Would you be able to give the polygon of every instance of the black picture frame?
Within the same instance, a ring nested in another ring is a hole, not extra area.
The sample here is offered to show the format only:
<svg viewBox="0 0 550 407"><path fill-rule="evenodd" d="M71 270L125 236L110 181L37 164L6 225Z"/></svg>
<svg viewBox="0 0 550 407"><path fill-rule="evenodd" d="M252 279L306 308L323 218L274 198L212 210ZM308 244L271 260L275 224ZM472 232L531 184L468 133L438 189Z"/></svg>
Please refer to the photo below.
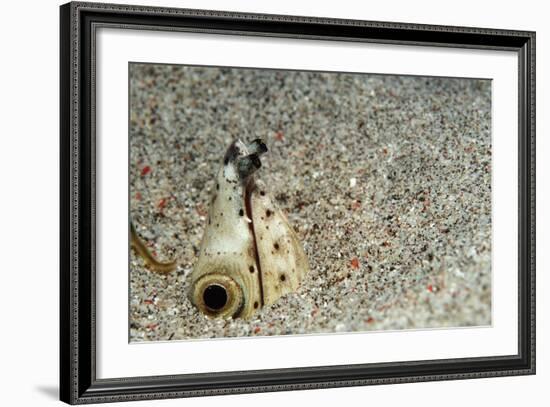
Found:
<svg viewBox="0 0 550 407"><path fill-rule="evenodd" d="M73 2L60 7L60 238L60 399L71 404L91 403L319 388L535 374L535 32L520 31L288 16ZM519 350L517 354L506 356L331 366L146 377L102 379L96 379L95 298L95 102L94 37L96 27L109 25L135 30L151 29L341 41L352 41L492 50L509 50L517 52L519 63L519 137L518 200L519 204L518 247Z"/></svg>

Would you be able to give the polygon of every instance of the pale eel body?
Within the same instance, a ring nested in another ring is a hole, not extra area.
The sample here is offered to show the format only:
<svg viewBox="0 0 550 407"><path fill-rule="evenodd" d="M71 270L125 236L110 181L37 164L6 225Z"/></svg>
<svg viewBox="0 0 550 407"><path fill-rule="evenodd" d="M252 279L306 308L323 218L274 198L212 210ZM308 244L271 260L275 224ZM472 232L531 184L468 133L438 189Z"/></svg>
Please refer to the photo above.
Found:
<svg viewBox="0 0 550 407"><path fill-rule="evenodd" d="M209 317L234 317L248 318L263 306L272 304L282 296L297 289L303 277L310 270L307 257L295 233L283 213L273 202L264 183L256 179L254 173L261 167L260 156L267 151L267 146L258 138L246 147L239 139L232 143L225 154L222 166L217 176L215 189L210 206L208 219L202 240L199 257L190 276L191 281L189 298L198 309Z"/></svg>

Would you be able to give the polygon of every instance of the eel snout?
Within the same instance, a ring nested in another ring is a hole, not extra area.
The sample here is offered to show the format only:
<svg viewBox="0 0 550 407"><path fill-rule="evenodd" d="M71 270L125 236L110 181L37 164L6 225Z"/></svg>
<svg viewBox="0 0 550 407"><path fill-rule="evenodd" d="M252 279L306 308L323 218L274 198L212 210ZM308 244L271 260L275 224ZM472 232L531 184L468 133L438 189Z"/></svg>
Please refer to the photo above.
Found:
<svg viewBox="0 0 550 407"><path fill-rule="evenodd" d="M261 167L261 163L260 156L268 151L266 144L260 139L256 139L247 145L245 145L239 140L234 141L228 148L224 158L224 167L233 166L241 183L245 184L249 177Z"/></svg>

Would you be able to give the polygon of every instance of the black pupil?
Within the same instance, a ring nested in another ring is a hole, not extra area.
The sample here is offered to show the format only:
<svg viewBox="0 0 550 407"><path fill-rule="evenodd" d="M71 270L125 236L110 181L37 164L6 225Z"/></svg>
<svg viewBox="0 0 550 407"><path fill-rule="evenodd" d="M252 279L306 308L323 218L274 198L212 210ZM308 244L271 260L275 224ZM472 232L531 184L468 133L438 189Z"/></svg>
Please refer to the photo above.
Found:
<svg viewBox="0 0 550 407"><path fill-rule="evenodd" d="M213 284L209 286L204 290L203 294L203 298L205 305L209 308L213 310L219 310L225 306L227 301L227 294L226 289L222 286Z"/></svg>

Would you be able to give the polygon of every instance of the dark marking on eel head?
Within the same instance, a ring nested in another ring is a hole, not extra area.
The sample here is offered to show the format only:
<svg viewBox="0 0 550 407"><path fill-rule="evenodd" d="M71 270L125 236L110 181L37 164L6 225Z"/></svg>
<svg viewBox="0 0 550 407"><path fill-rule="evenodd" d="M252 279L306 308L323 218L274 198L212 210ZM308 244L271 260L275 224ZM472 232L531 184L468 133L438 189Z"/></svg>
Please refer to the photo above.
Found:
<svg viewBox="0 0 550 407"><path fill-rule="evenodd" d="M240 151L239 147L237 145L237 141L234 141L228 148L224 156L224 165L228 165L229 163L234 161L238 158Z"/></svg>
<svg viewBox="0 0 550 407"><path fill-rule="evenodd" d="M261 139L257 138L258 139L253 140L248 146L249 151L252 153L262 154L268 151L268 149L266 145Z"/></svg>
<svg viewBox="0 0 550 407"><path fill-rule="evenodd" d="M261 162L257 153L253 153L238 159L237 158L236 165L237 172L241 181L244 181L258 169L261 167Z"/></svg>

